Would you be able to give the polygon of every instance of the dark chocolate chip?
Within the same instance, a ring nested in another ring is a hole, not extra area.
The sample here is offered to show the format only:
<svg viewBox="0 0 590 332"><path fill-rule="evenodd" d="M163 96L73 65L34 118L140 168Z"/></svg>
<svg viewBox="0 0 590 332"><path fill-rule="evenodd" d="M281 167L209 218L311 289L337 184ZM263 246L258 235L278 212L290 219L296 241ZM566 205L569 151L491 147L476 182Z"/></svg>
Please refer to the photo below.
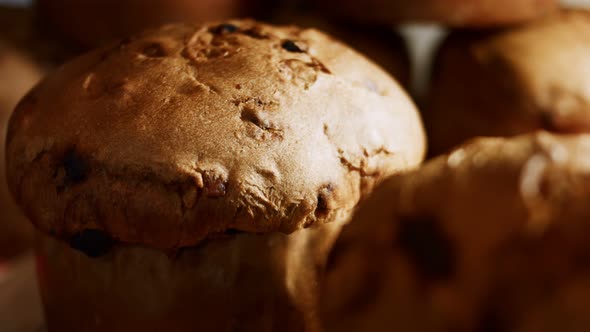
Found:
<svg viewBox="0 0 590 332"><path fill-rule="evenodd" d="M79 155L74 149L69 149L65 154L63 158L63 166L65 173L64 184L74 184L79 183L86 180L88 175L89 170L89 166L86 160Z"/></svg>
<svg viewBox="0 0 590 332"><path fill-rule="evenodd" d="M327 216L330 210L329 203L330 196L332 196L334 188L333 188L332 184L327 184L320 189L318 193L317 200L317 204L315 212L315 216L319 218Z"/></svg>
<svg viewBox="0 0 590 332"><path fill-rule="evenodd" d="M219 177L215 175L208 172L204 172L203 176L205 192L207 197L212 197L212 198L225 196L227 191L227 185L226 181Z"/></svg>
<svg viewBox="0 0 590 332"><path fill-rule="evenodd" d="M94 258L100 257L108 253L114 244L112 238L102 231L93 229L88 229L82 231L75 235L70 239L70 246L74 249L78 250L85 254L89 257Z"/></svg>
<svg viewBox="0 0 590 332"><path fill-rule="evenodd" d="M405 254L409 256L415 267L421 275L429 281L444 281L449 279L454 275L456 266L456 259L454 249L451 241L434 219L430 218L401 218L397 240L398 245Z"/></svg>
<svg viewBox="0 0 590 332"><path fill-rule="evenodd" d="M317 202L316 213L315 211L316 216L324 216L327 214L328 210L328 206L327 201L324 195L320 194L317 198Z"/></svg>
<svg viewBox="0 0 590 332"><path fill-rule="evenodd" d="M304 52L294 41L290 40L287 40L282 43L281 47L286 50L290 52L302 53Z"/></svg>
<svg viewBox="0 0 590 332"><path fill-rule="evenodd" d="M223 23L211 29L210 28L210 32L217 34L228 33L233 33L238 31L238 27L232 24L227 23Z"/></svg>

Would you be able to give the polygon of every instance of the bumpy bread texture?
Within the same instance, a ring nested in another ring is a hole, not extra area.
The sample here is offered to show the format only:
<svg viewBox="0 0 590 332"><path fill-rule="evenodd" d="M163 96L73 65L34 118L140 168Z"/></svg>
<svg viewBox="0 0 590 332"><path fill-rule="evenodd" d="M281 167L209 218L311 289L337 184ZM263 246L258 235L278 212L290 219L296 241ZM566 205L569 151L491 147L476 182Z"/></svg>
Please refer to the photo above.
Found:
<svg viewBox="0 0 590 332"><path fill-rule="evenodd" d="M590 13L582 10L565 10L555 15L520 27L497 31L479 32L455 31L444 43L437 57L424 118L428 133L431 154L441 153L469 138L477 136L508 136L540 129L564 133L573 132L588 132L590 128L590 69Z"/></svg>
<svg viewBox="0 0 590 332"><path fill-rule="evenodd" d="M375 0L368 0L360 2L352 0L323 0L318 2L326 14L359 21L387 23L412 22L438 22L446 25L478 27L489 26L498 26L517 23L538 18L555 10L558 4L558 0L393 0L389 1Z"/></svg>
<svg viewBox="0 0 590 332"><path fill-rule="evenodd" d="M423 131L414 106L397 84L378 67L344 45L317 31L274 27L249 21L199 25L170 25L95 51L66 65L31 92L19 105L11 121L7 146L9 183L16 198L40 230L64 238L86 228L103 230L119 241L145 244L166 248L194 245L208 235L233 229L247 232L292 231L313 225L346 218L357 203L382 177L417 165L422 159L424 147Z"/></svg>
<svg viewBox="0 0 590 332"><path fill-rule="evenodd" d="M312 14L304 11L290 10L284 10L273 15L273 21L282 24L293 24L307 28L313 28L326 32L357 50L379 65L394 77L402 86L407 87L410 85L410 71L411 67L409 54L404 38L390 25L379 26L367 25L353 25L331 21L321 16Z"/></svg>
<svg viewBox="0 0 590 332"><path fill-rule="evenodd" d="M373 331L552 331L587 331L590 326L587 298L590 287L587 256L590 252L587 237L590 226L590 135L554 136L546 131L510 139L496 138L478 139L451 153L433 160L418 170L386 180L360 208L337 242L332 260L326 292L323 296L329 331L358 331L361 326Z"/></svg>
<svg viewBox="0 0 590 332"><path fill-rule="evenodd" d="M154 28L160 25L179 21L202 22L248 16L256 14L260 8L260 0L105 0L36 0L36 13L45 29L56 33L64 39L81 47L95 47L112 40L122 38L141 31L147 28Z"/></svg>
<svg viewBox="0 0 590 332"><path fill-rule="evenodd" d="M12 48L0 43L0 157L0 210L2 214L0 225L0 259L11 256L30 246L32 242L32 229L11 197L5 178L5 153L4 141L10 115L19 100L41 77L41 71L28 59Z"/></svg>

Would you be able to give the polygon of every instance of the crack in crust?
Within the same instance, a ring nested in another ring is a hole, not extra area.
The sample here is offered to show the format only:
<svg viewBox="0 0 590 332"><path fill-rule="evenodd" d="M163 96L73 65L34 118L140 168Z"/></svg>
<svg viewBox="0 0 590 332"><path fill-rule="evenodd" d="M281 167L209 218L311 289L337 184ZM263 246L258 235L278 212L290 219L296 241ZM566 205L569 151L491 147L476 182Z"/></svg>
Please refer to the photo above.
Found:
<svg viewBox="0 0 590 332"><path fill-rule="evenodd" d="M264 101L258 97L250 98L250 97L235 99L231 101L240 111L240 119L246 123L246 133L248 137L261 141L275 140L283 140L284 136L284 131L281 126L270 118L272 114L278 111L280 107L279 103L272 101Z"/></svg>
<svg viewBox="0 0 590 332"><path fill-rule="evenodd" d="M348 169L353 172L358 172L361 176L366 177L373 177L380 176L381 173L379 171L375 171L371 172L367 170L369 164L369 160L376 157L380 155L393 155L392 151L388 151L385 147L381 147L374 151L370 152L364 148L363 154L365 158L361 158L360 162L357 166L354 163L347 159L343 150L338 149L338 153L340 160L341 164Z"/></svg>

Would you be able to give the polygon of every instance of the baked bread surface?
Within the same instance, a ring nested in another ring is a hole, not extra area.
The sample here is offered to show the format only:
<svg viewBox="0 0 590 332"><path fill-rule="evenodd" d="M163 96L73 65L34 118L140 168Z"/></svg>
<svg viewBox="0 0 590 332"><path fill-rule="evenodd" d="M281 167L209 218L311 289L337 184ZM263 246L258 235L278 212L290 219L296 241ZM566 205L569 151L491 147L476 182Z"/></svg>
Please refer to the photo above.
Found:
<svg viewBox="0 0 590 332"><path fill-rule="evenodd" d="M38 86L21 102L11 120L7 144L8 178L13 194L37 227L48 234L67 239L85 229L99 229L119 241L168 248L193 245L208 236L230 231L261 232L279 231L287 233L303 228L344 218L383 176L418 165L424 153L423 131L415 107L397 83L378 67L354 51L317 30L303 30L293 27L275 27L250 21L229 21L201 25L181 24L165 26L102 48L70 62Z"/></svg>

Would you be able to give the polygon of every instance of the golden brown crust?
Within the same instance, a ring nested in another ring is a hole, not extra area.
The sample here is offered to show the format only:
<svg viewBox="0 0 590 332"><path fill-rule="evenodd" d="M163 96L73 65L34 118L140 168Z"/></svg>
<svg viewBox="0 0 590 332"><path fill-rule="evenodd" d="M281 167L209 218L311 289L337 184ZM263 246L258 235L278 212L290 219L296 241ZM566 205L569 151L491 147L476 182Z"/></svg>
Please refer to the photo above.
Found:
<svg viewBox="0 0 590 332"><path fill-rule="evenodd" d="M558 1L554 0L411 0L386 1L378 0L366 0L361 3L351 0L324 0L318 2L325 10L326 14L362 21L388 23L413 22L436 22L453 26L498 26L517 23L541 17L557 9Z"/></svg>
<svg viewBox="0 0 590 332"><path fill-rule="evenodd" d="M354 331L365 324L377 324L370 331L410 330L431 331L482 331L491 326L502 326L502 331L518 331L532 323L541 324L539 331L550 331L554 323L581 322L588 313L587 305L572 296L572 289L583 289L590 285L583 277L588 266L581 258L589 253L586 237L590 228L590 135L557 136L544 132L509 139L497 138L476 139L447 155L432 160L420 169L388 179L366 200L336 243L332 266L327 283L326 309L331 330ZM357 269L349 267L360 254L366 259L357 262ZM349 292L341 292L344 281Z"/></svg>
<svg viewBox="0 0 590 332"><path fill-rule="evenodd" d="M429 134L430 152L435 155L444 152L465 140L477 136L507 136L525 133L539 128L562 133L590 131L590 114L587 109L590 104L590 93L587 88L590 71L590 13L583 10L563 10L559 14L519 27L496 31L482 31L478 32L456 31L445 41L438 54L428 98L428 105L424 111L424 120Z"/></svg>
<svg viewBox="0 0 590 332"><path fill-rule="evenodd" d="M397 84L379 68L352 50L317 31L273 27L248 20L200 25L170 25L98 50L75 60L47 79L22 101L11 121L7 146L9 183L16 198L40 230L65 238L85 228L102 229L120 241L166 248L193 245L209 235L232 229L250 232L291 231L312 225L345 218L363 195L384 176L417 165L422 158L424 147L422 128L414 106Z"/></svg>
<svg viewBox="0 0 590 332"><path fill-rule="evenodd" d="M29 224L11 197L6 183L5 174L4 141L10 115L17 102L41 77L41 70L34 65L30 60L12 48L0 42L0 210L2 214L0 225L0 259L11 256L31 246L32 240L32 230Z"/></svg>

